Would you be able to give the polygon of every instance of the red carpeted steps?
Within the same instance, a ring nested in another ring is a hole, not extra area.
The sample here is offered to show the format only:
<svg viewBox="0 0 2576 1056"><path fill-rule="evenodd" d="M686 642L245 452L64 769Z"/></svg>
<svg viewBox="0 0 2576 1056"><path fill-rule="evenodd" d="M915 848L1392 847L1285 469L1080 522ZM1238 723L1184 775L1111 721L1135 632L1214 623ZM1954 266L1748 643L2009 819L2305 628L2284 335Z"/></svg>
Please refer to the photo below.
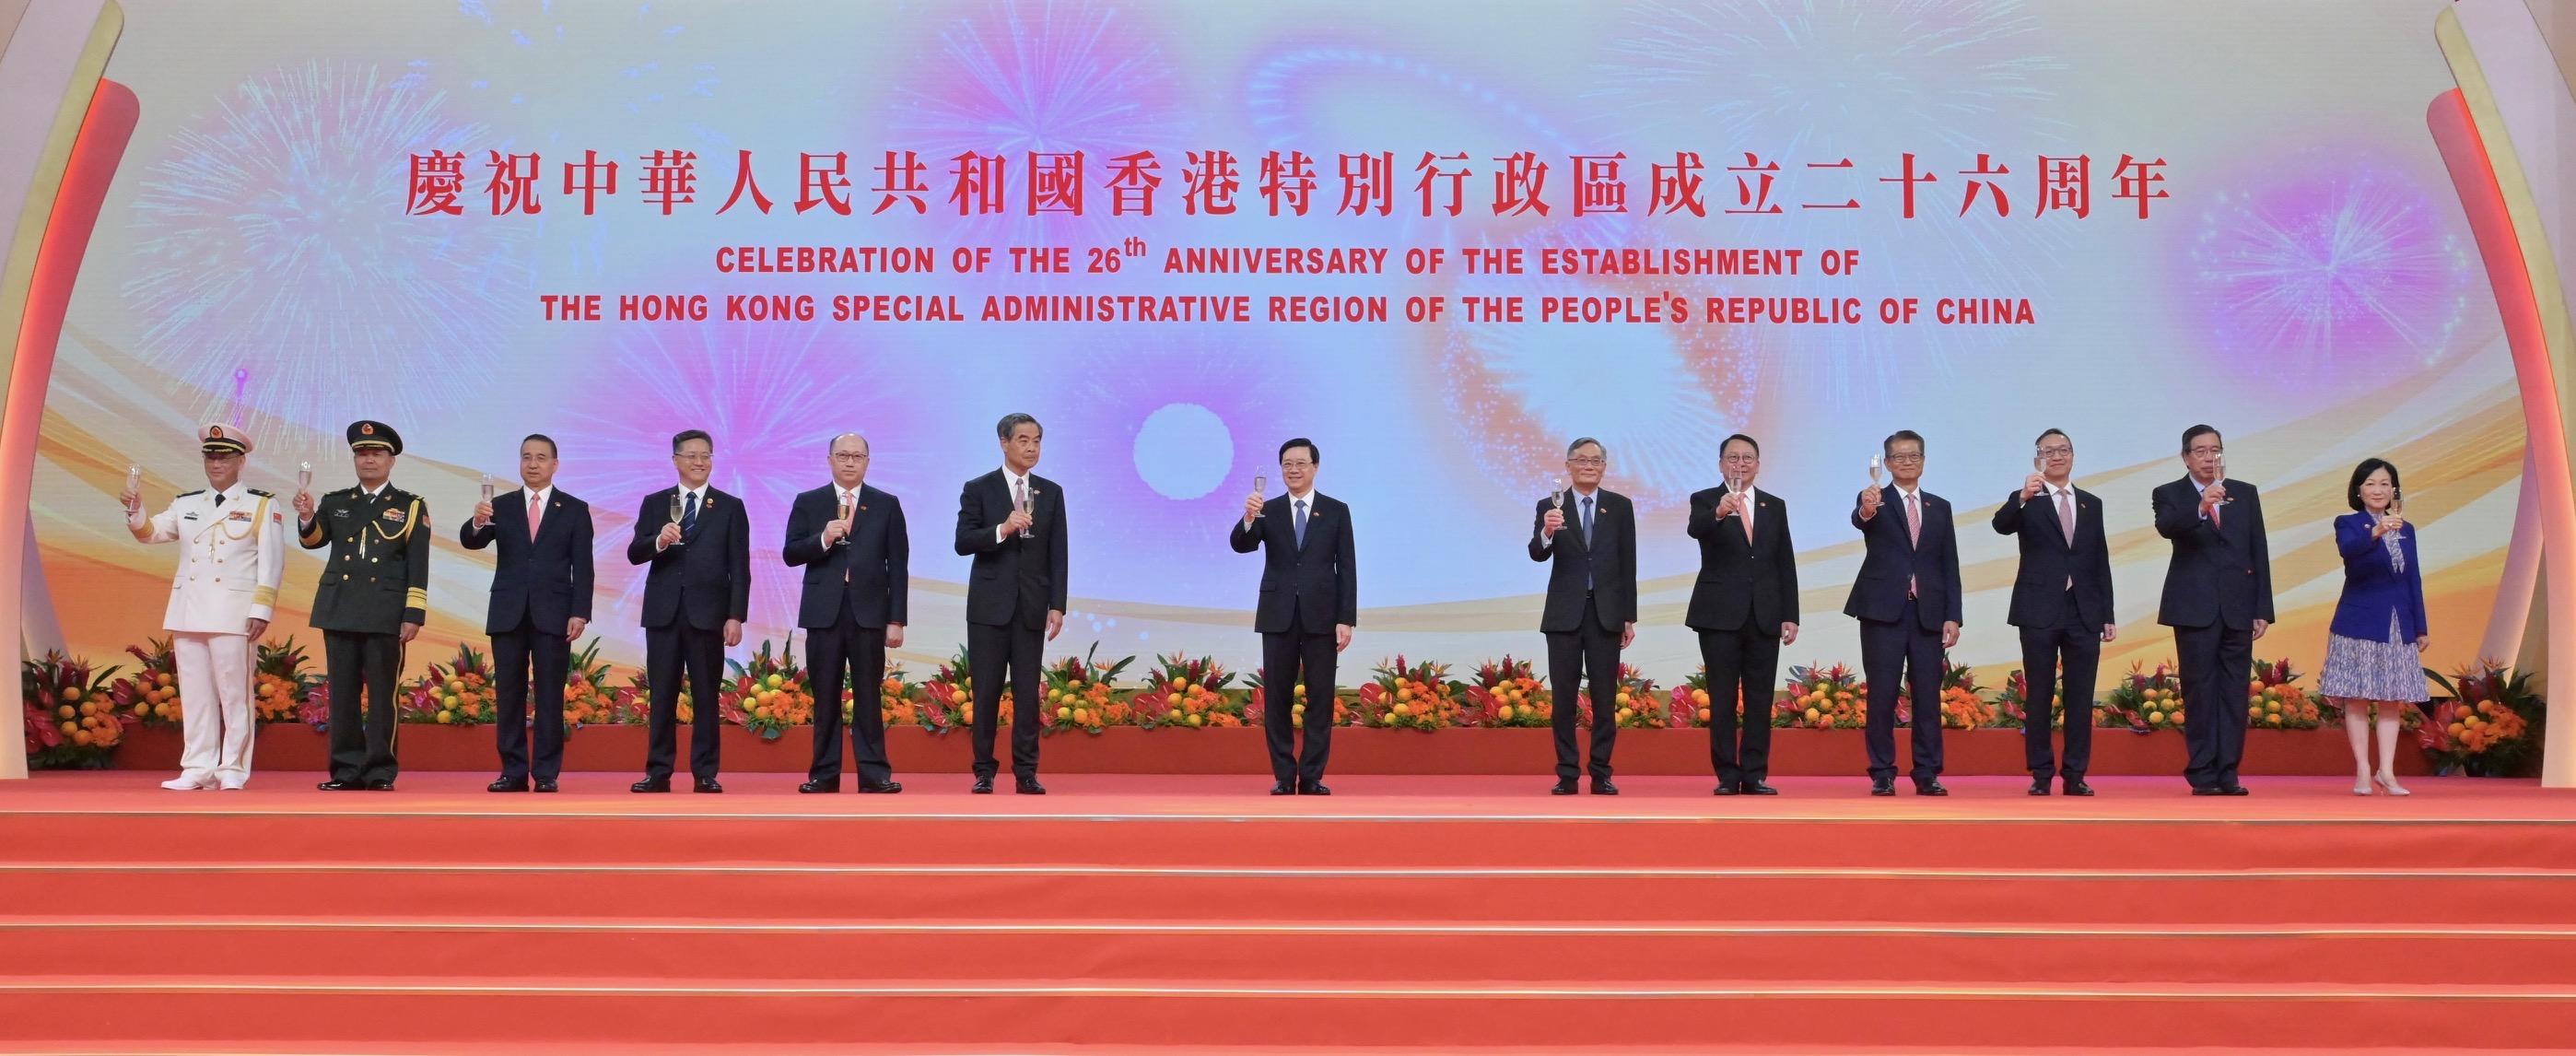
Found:
<svg viewBox="0 0 2576 1056"><path fill-rule="evenodd" d="M843 1042L922 1051L1054 1050L1075 1041L1179 1053L1233 1046L1639 1047L1638 1051L2021 1048L2552 1048L2576 1021L2576 798L2427 786L2412 802L2353 802L2320 785L2223 805L2126 784L2099 801L2028 800L1999 785L1965 785L1950 801L1872 800L1840 787L1763 802L1683 798L1696 784L1638 782L1624 800L1532 798L1524 780L1434 779L1443 796L1284 800L1153 783L1052 797L484 797L462 779L423 774L395 796L143 797L120 785L52 784L0 805L0 1051L632 1051L643 1044L706 1052Z"/></svg>

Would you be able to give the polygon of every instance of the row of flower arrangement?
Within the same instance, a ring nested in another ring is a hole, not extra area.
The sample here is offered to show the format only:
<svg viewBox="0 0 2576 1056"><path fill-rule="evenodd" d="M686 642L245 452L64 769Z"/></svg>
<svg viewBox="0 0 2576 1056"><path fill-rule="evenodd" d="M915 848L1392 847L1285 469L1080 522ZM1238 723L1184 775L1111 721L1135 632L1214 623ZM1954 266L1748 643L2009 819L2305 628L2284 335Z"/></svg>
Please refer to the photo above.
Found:
<svg viewBox="0 0 2576 1056"><path fill-rule="evenodd" d="M1141 727L1225 728L1260 724L1270 701L1258 677L1238 678L1209 657L1159 656L1133 687L1121 684L1136 657L1104 662L1088 655L1059 660L1044 671L1046 733ZM139 662L130 676L55 654L23 664L29 758L36 767L98 766L135 725L177 725L181 716L174 662L167 639L126 650ZM1547 727L1554 717L1552 693L1527 660L1507 656L1478 665L1469 679L1452 678L1447 664L1396 657L1375 667L1366 681L1337 693L1332 712L1335 725L1414 729ZM2543 705L2523 675L2490 661L2447 677L2426 671L2443 690L2427 716L2409 708L2406 719L2437 768L2509 772L2536 752ZM773 739L810 722L817 701L793 650L764 641L747 660L729 662L731 678L715 703L725 720ZM462 646L456 656L402 687L398 710L404 722L471 725L496 721L494 675L484 654ZM1774 704L1774 727L1854 730L1865 725L1867 687L1853 670L1840 665L1793 668ZM896 666L880 685L884 722L946 734L970 723L971 679L962 650L921 683ZM261 722L326 725L327 689L304 648L291 639L257 646L253 703ZM573 657L567 677L566 716L569 726L643 723L647 698L640 671L618 684L595 639ZM2185 721L2180 682L2170 664L2134 668L2093 705L2095 727L2146 732L2181 728ZM1669 689L1623 665L1612 705L1622 728L1689 728L1709 725L1712 701L1702 672ZM2248 723L2261 728L2308 729L2342 722L2339 708L2308 693L2287 661L2257 662L2247 697ZM1967 667L1945 664L1939 708L1945 728L2021 728L2029 712L2022 673L1990 693ZM1306 722L1309 703L1298 685L1290 705L1295 725ZM1911 722L1911 694L1899 693L1898 723ZM698 703L684 690L678 706L684 722ZM1573 703L1588 726L1592 703L1586 694ZM841 703L846 717L854 699L845 688Z"/></svg>

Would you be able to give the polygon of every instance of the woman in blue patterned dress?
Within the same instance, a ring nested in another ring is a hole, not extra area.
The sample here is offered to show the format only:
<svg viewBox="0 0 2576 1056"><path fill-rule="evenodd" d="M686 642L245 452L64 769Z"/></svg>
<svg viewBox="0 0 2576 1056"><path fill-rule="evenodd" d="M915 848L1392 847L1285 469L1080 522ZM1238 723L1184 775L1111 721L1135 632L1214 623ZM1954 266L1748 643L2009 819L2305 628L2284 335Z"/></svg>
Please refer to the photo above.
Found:
<svg viewBox="0 0 2576 1056"><path fill-rule="evenodd" d="M2355 512L2335 519L2336 542L2345 567L2345 582L2330 628L2328 650L2320 680L2320 693L2341 707L2356 764L2355 795L2371 795L2374 784L2392 796L2410 794L2393 777L2395 745L2405 707L2428 700L2419 654L2429 641L2415 528L2402 519L2403 500L2396 466L2380 458L2369 458L2357 465L2348 488L2348 503ZM2370 719L2374 710L2379 740L2378 769L2374 777L2369 751Z"/></svg>

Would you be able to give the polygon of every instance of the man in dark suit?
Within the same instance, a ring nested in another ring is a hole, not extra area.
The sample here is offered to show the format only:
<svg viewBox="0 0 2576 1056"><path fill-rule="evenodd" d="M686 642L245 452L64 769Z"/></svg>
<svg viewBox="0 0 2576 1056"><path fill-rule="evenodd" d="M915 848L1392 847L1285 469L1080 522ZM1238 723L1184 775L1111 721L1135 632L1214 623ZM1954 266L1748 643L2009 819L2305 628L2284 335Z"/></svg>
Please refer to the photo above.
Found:
<svg viewBox="0 0 2576 1056"><path fill-rule="evenodd" d="M1060 487L1032 473L1041 456L1043 427L1030 415L1013 412L996 423L1004 467L966 482L961 495L955 541L956 554L972 557L967 602L969 666L973 689L974 794L991 794L998 765L994 755L1000 692L1007 671L1014 698L1012 762L1017 794L1046 794L1037 777L1043 701L1042 650L1061 631L1067 600L1067 540L1065 506Z"/></svg>
<svg viewBox="0 0 2576 1056"><path fill-rule="evenodd" d="M676 710L684 670L692 698L691 765L696 793L721 793L719 696L722 690L723 649L739 644L749 601L748 518L740 499L710 487L713 442L706 431L691 429L673 437L673 459L681 484L644 497L627 554L632 564L649 565L641 621L647 632L647 677L650 700L646 777L630 787L636 793L667 793L676 754Z"/></svg>
<svg viewBox="0 0 2576 1056"><path fill-rule="evenodd" d="M2238 778L2247 718L2245 688L2251 679L2252 643L2264 635L2274 617L2268 546L2259 496L2254 485L2225 479L2223 438L2215 428L2201 423L2184 432L2181 455L2189 475L2153 490L2154 527L2173 547L2159 609L2159 623L2173 628L2184 698L2189 759L2185 774L2195 795L2247 795Z"/></svg>
<svg viewBox="0 0 2576 1056"><path fill-rule="evenodd" d="M403 443L388 423L361 420L348 426L346 435L358 484L315 499L307 489L294 497L300 545L307 549L330 549L311 610L311 625L324 633L329 700L330 777L318 789L392 791L399 769L395 751L398 726L396 695L404 649L425 623L431 527L425 527L425 501L388 483Z"/></svg>
<svg viewBox="0 0 2576 1056"><path fill-rule="evenodd" d="M480 503L460 531L460 543L476 551L499 544L486 620L497 684L497 746L502 765L500 777L487 788L496 793L529 791L532 776L536 793L556 793L564 740L564 701L570 644L581 636L593 611L593 525L588 504L553 488L558 459L556 443L543 434L532 434L522 441L519 460L524 489ZM531 759L528 734L531 663L535 686L534 755Z"/></svg>
<svg viewBox="0 0 2576 1056"><path fill-rule="evenodd" d="M881 694L887 648L902 646L908 608L908 531L898 498L865 483L871 448L864 436L846 432L828 443L832 483L798 495L792 504L782 554L787 566L805 568L798 625L807 629L809 671L815 698L812 763L800 793L837 792L842 768L841 701L845 675L853 692L850 746L862 793L899 794L885 750Z"/></svg>
<svg viewBox="0 0 2576 1056"><path fill-rule="evenodd" d="M1697 632L1710 696L1710 736L1716 795L1776 795L1766 782L1778 653L1797 639L1800 608L1794 548L1784 501L1753 488L1760 462L1758 441L1738 433L1721 443L1721 465L1727 484L1692 495L1686 530L1699 544L1701 563L1686 614L1686 625ZM1740 727L1734 704L1740 694L1743 706Z"/></svg>
<svg viewBox="0 0 2576 1056"><path fill-rule="evenodd" d="M1912 779L1918 795L1941 796L1948 794L1938 779L1943 767L1941 687L1945 651L1956 644L1962 619L1962 588L1951 510L1946 501L1919 488L1925 453L1923 437L1903 429L1883 441L1882 454L1894 483L1879 488L1874 465L1872 487L1861 492L1850 522L1865 536L1866 554L1843 611L1860 621L1864 674L1868 687L1866 738L1873 795L1894 795L1894 725L1901 677L1912 695Z"/></svg>
<svg viewBox="0 0 2576 1056"><path fill-rule="evenodd" d="M2034 472L2000 505L1991 522L1996 533L2019 536L2020 565L2010 602L2009 623L2019 630L2026 687L2024 729L2027 766L2033 777L2029 795L2049 796L2052 777L2061 775L2067 796L2093 796L2087 782L2095 684L2102 644L2116 639L2112 580L2100 499L2072 485L2073 448L2069 436L2052 428L2035 440ZM2052 701L2062 696L2064 712L2064 751L2062 768L2052 754Z"/></svg>
<svg viewBox="0 0 2576 1056"><path fill-rule="evenodd" d="M1593 716L1588 770L1595 795L1618 795L1611 764L1617 729L1616 708L1610 705L1617 692L1621 651L1633 642L1637 617L1636 534L1633 505L1627 497L1600 487L1607 465L1606 446L1586 436L1570 444L1566 461L1572 487L1539 501L1528 551L1532 561L1552 561L1540 628L1546 637L1552 695L1557 782L1551 794L1572 796L1585 769L1578 752L1576 694L1588 671Z"/></svg>
<svg viewBox="0 0 2576 1056"><path fill-rule="evenodd" d="M1258 492L1246 498L1243 519L1231 532L1230 545L1236 553L1266 552L1254 624L1263 641L1264 727L1275 781L1271 795L1331 795L1323 780L1328 763L1334 719L1336 653L1348 647L1357 621L1355 544L1348 506L1312 489L1321 454L1312 441L1301 437L1284 442L1277 454L1287 494L1266 502ZM1303 755L1298 754L1294 731L1299 723L1293 687L1303 681L1310 706L1303 720Z"/></svg>

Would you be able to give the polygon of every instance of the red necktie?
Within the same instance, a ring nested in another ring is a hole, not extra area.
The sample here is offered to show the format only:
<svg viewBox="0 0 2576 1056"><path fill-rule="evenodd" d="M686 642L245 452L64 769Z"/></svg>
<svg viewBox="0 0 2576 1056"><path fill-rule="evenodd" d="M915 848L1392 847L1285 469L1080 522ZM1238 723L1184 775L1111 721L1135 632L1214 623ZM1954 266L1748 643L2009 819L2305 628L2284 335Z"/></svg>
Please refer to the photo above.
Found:
<svg viewBox="0 0 2576 1056"><path fill-rule="evenodd" d="M1919 548L1919 540L1921 521L1918 503L1915 494L1910 492L1906 495L1909 537L1909 544ZM1916 582L1913 576L1909 574L1909 599L1916 596Z"/></svg>
<svg viewBox="0 0 2576 1056"><path fill-rule="evenodd" d="M527 515L529 538L533 542L537 537L542 517L542 503L539 495L530 494Z"/></svg>

